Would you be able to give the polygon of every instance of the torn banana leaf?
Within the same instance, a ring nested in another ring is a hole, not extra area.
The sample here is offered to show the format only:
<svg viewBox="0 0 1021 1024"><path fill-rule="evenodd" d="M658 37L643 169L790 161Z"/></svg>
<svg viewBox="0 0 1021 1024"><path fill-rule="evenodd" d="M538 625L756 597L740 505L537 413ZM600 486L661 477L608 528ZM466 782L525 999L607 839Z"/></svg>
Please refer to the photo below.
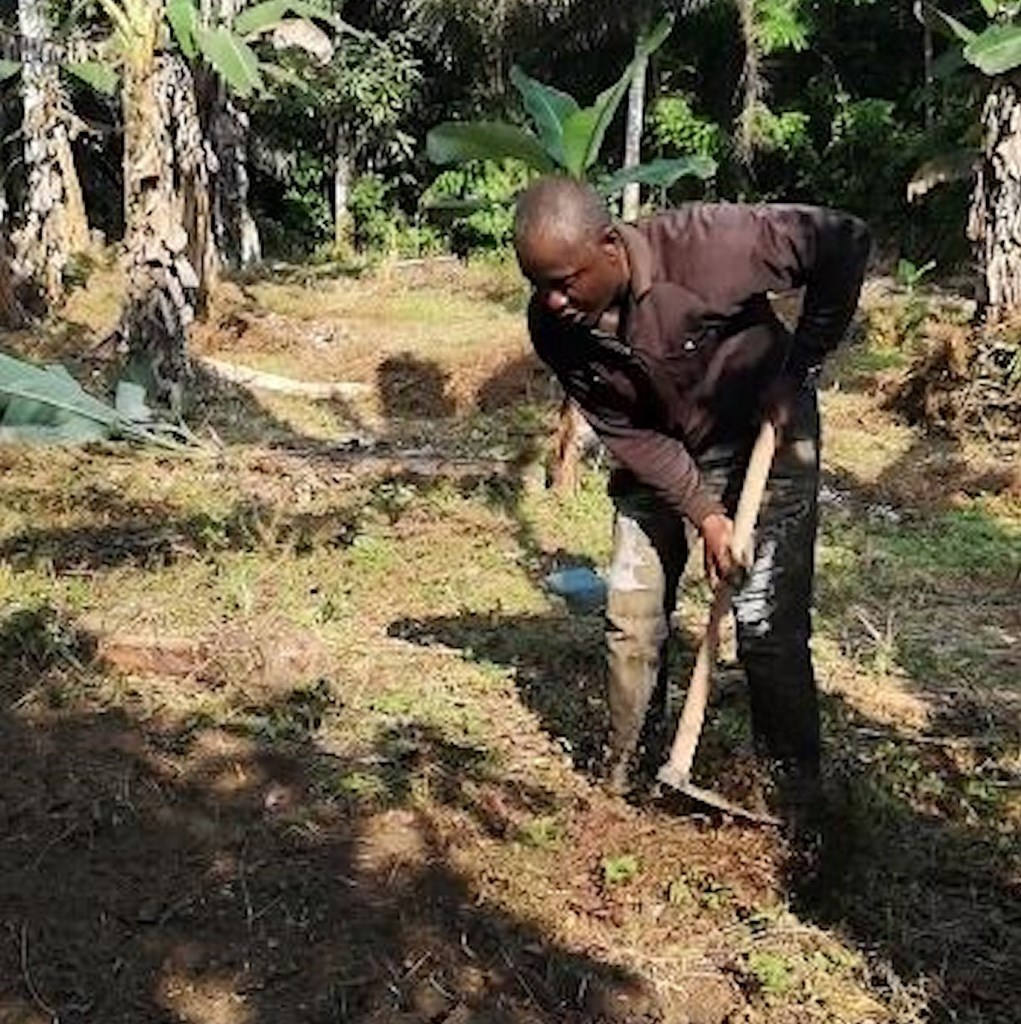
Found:
<svg viewBox="0 0 1021 1024"><path fill-rule="evenodd" d="M144 390L139 386L123 381L118 387L117 407L111 406L87 393L61 365L38 366L0 353L0 443L80 444L100 440L119 438L141 441L175 449L182 447L180 438L188 438L187 432L173 425L158 422L144 401Z"/></svg>

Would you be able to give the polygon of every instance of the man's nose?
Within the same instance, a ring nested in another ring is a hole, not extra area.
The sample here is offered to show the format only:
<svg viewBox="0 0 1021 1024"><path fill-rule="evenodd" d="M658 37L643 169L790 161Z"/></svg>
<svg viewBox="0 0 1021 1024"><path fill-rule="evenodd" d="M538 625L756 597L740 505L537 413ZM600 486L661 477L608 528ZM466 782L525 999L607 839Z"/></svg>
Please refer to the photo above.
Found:
<svg viewBox="0 0 1021 1024"><path fill-rule="evenodd" d="M567 306L568 302L566 295L561 291L557 289L552 289L544 293L544 302L548 310L555 314L559 313Z"/></svg>

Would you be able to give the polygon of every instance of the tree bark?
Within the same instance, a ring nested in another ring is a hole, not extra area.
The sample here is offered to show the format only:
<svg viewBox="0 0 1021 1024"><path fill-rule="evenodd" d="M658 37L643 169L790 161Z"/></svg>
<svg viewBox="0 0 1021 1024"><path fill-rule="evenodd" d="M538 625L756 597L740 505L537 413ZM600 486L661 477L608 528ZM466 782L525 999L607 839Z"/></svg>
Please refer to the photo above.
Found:
<svg viewBox="0 0 1021 1024"><path fill-rule="evenodd" d="M933 35L932 30L928 24L923 24L923 60L924 82L924 121L926 130L931 132L934 122L934 114Z"/></svg>
<svg viewBox="0 0 1021 1024"><path fill-rule="evenodd" d="M25 319L24 313L16 292L16 279L13 267L13 256L9 238L7 214L8 210L6 198L0 186L0 328L15 329L24 325Z"/></svg>
<svg viewBox="0 0 1021 1024"><path fill-rule="evenodd" d="M980 298L981 311L987 320L996 321L1021 312L1021 76L1014 75L994 79L983 109L983 155L979 163L969 218L968 235L974 246L984 294Z"/></svg>
<svg viewBox="0 0 1021 1024"><path fill-rule="evenodd" d="M644 121L645 91L649 57L645 56L638 61L630 85L628 100L625 140L624 168L637 167L641 161L641 143ZM640 185L635 181L624 188L622 214L624 220L630 222L637 220L640 209Z"/></svg>
<svg viewBox="0 0 1021 1024"><path fill-rule="evenodd" d="M335 245L340 251L351 243L351 221L349 209L349 201L351 182L353 174L353 150L346 124L339 122L334 127L334 216Z"/></svg>
<svg viewBox="0 0 1021 1024"><path fill-rule="evenodd" d="M580 479L580 468L586 436L590 429L576 403L565 395L561 405L557 429L553 443L553 456L551 472L551 488L559 494L570 494L576 492Z"/></svg>
<svg viewBox="0 0 1021 1024"><path fill-rule="evenodd" d="M19 0L19 29L21 37L24 156L27 180L27 191L24 223L14 239L17 257L24 274L34 281L48 304L58 303L63 295L63 271L72 253L85 250L89 244L88 226L80 183L74 164L69 127L73 119L59 77L57 48L51 43L45 0Z"/></svg>
<svg viewBox="0 0 1021 1024"><path fill-rule="evenodd" d="M195 70L204 137L209 141L209 160L213 234L218 264L238 269L258 263L262 257L258 228L250 212L247 138L249 131L249 115L237 106L221 78L207 68L200 67ZM199 0L200 18L203 24L231 24L242 0Z"/></svg>
<svg viewBox="0 0 1021 1024"><path fill-rule="evenodd" d="M204 138L197 102L194 76L191 68L179 55L165 56L164 70L171 115L170 122L173 132L173 154L180 205L181 220L188 237L187 257L198 278L195 300L195 312L200 318L205 315L210 293L215 287L219 269L219 262L214 232L210 175L210 165L215 160Z"/></svg>
<svg viewBox="0 0 1021 1024"><path fill-rule="evenodd" d="M258 229L249 207L249 179L246 141L249 127L248 115L236 105L221 82L217 82L215 103L210 123L210 133L216 157L213 183L215 232L220 255L225 263L237 269L258 263L262 257Z"/></svg>
<svg viewBox="0 0 1021 1024"><path fill-rule="evenodd" d="M765 84L761 75L759 42L755 18L755 0L737 0L738 13L745 53L740 86L742 97L737 122L737 153L745 165L751 164L756 142L756 121L765 92Z"/></svg>
<svg viewBox="0 0 1021 1024"><path fill-rule="evenodd" d="M187 256L189 238L182 222L182 204L175 189L175 159L172 123L176 75L171 58L156 54L157 27L163 18L162 4L156 0L151 4L151 48L140 47L125 64L123 86L125 211L126 225L127 298L119 331L131 357L132 364L140 371L152 399L177 414L181 411L184 389L190 373L186 347L188 326L194 317L194 306L199 280Z"/></svg>

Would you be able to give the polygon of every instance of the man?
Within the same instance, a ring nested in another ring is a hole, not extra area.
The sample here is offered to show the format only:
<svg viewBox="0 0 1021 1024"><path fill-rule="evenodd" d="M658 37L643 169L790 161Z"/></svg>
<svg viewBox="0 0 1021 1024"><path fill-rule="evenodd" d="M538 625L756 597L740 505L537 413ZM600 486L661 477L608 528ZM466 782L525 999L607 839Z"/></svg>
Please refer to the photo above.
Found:
<svg viewBox="0 0 1021 1024"><path fill-rule="evenodd" d="M680 576L688 556L685 520L701 534L710 579L734 578L736 568L731 551L733 516L752 444L764 415L780 428L780 442L757 527L754 562L734 596L739 656L748 678L756 749L788 775L813 783L818 774L820 746L817 694L809 647L819 464L819 424L814 384L824 358L841 340L857 304L869 248L868 230L857 218L813 207L788 205L690 204L632 225L613 223L602 200L590 186L570 179L549 177L536 181L518 200L514 239L521 270L536 289L527 314L533 346L579 406L616 463L609 482L615 509L613 554L608 584L607 629L610 722L608 776L614 790L625 791L651 701L665 702L666 686L662 655ZM767 294L804 287L802 316L791 334L774 314Z"/></svg>

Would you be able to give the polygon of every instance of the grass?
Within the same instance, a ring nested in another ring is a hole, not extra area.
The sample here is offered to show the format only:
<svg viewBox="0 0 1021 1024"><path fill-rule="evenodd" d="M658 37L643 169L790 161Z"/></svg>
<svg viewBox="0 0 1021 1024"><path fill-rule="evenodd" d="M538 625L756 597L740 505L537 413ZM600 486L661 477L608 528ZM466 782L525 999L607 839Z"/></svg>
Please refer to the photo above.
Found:
<svg viewBox="0 0 1021 1024"><path fill-rule="evenodd" d="M351 1021L414 1004L419 980L463 1000L568 1020L596 1020L598 992L653 989L664 1019L680 1019L718 999L722 1015L768 1024L820 1020L1007 1022L1013 1013L1018 801L1016 592L1021 507L1010 496L940 494L906 505L897 487L926 470L915 456L930 443L854 391L827 392L828 467L842 500L824 506L815 637L830 763L841 787L843 863L828 890L808 894L780 836L734 823L718 827L657 806L637 808L603 795L591 782L605 718L598 615L573 618L540 585L551 566L583 561L605 569L611 543L604 466L590 467L572 497L495 479L352 475L308 444L330 430L321 410L291 403L292 451L259 440L264 407L244 406L249 431L215 457L173 458L114 446L81 452L2 452L5 495L0 504L0 724L14 767L2 801L23 815L0 850L0 869L37 893L29 916L38 984L66 1009L61 963L80 980L109 977L107 961L90 969L85 950L107 950L105 932L75 931L101 914L70 914L75 885L94 886L113 871L139 880L139 907L179 868L153 851L169 850L187 866L195 907L167 924L184 943L203 935L211 961L264 955L267 974L249 982L250 1020L299 1019L303 1000L344 998ZM375 379L366 338L415 343L452 381L520 352L513 293L481 276L416 289L373 281L250 285L257 310L283 318L281 347L235 351L282 367L320 358L300 337L314 319L348 331L366 379ZM469 374L449 415L387 418L386 437L459 455L513 457L535 449L553 411L535 392L493 409L481 406L486 372ZM184 953L162 946L154 964L141 949L119 953L139 1004L187 1015L186 986L171 970ZM96 659L94 647L108 635L199 643L203 658L187 671L130 668ZM711 710L701 771L727 773L727 751L748 741L746 707L726 701ZM245 994L216 969L193 968L220 1011ZM681 620L696 629L705 613L704 587L686 587ZM106 899L128 921L139 916L125 883ZM114 986L101 1009L111 1022L132 1002ZM851 377L882 368L890 353L863 352ZM5 990L20 991L21 965L0 955ZM102 817L107 806L131 817L130 841ZM53 863L46 884L26 869L42 848ZM89 843L54 838L89 821ZM306 962L286 967L277 951L298 950ZM394 350L379 342L376 365Z"/></svg>

